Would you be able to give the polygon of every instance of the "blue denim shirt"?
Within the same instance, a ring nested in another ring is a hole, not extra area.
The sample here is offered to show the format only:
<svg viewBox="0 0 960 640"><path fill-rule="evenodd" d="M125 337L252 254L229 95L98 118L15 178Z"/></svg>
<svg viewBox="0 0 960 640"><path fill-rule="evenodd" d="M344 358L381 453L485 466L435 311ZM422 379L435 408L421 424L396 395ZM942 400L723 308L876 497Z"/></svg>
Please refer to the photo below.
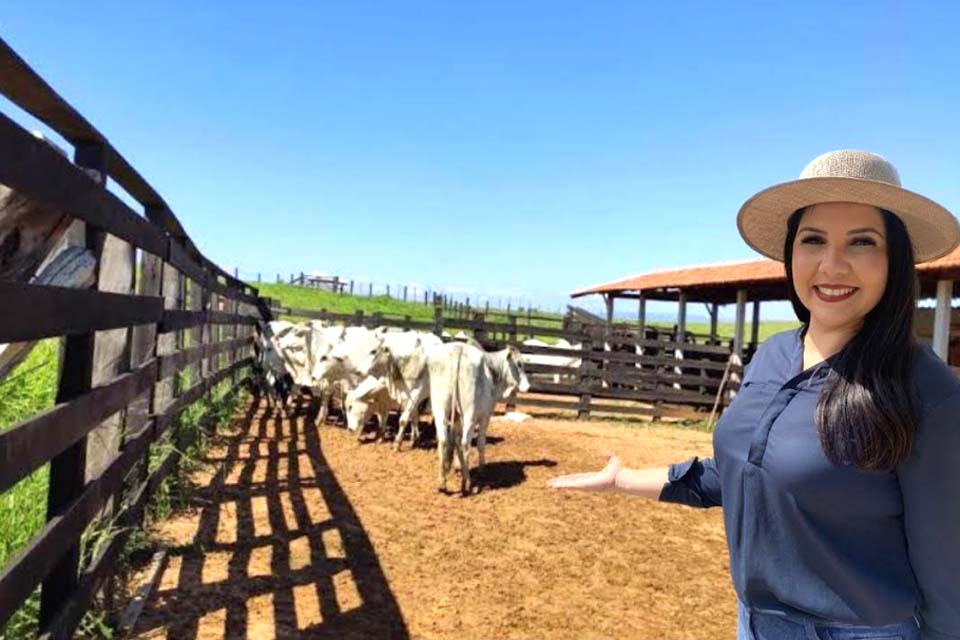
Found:
<svg viewBox="0 0 960 640"><path fill-rule="evenodd" d="M832 465L822 452L814 418L817 399L834 358L802 371L803 327L775 335L763 343L746 369L740 390L719 421L713 437L714 457L672 465L660 499L700 507L723 506L732 578L738 596L750 609L818 622L881 625L919 616L925 639L960 638L960 379L927 347L919 346L914 357L914 379L919 415L912 454L892 472L864 472L851 465Z"/></svg>

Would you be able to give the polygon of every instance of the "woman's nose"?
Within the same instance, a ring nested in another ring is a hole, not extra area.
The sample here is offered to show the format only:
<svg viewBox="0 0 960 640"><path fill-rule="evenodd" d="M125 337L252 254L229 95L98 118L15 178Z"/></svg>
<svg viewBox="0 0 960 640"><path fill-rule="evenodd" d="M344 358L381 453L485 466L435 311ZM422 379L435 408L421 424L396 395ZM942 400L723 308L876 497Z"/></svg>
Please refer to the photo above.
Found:
<svg viewBox="0 0 960 640"><path fill-rule="evenodd" d="M827 246L820 264L820 272L826 275L839 274L844 274L850 271L850 265L847 258L845 245L833 243Z"/></svg>

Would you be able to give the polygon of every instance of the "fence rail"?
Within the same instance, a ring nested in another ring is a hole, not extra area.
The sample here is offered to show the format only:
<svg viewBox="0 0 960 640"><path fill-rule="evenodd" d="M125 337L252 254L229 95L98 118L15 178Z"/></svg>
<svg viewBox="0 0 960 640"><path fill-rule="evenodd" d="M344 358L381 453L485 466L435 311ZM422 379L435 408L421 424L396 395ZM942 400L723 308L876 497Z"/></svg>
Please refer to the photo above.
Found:
<svg viewBox="0 0 960 640"><path fill-rule="evenodd" d="M154 465L158 444L170 438L180 442L179 414L221 385L233 394L247 380L254 353L256 325L271 318L256 289L241 282L202 255L162 198L96 129L45 83L7 44L0 39L0 93L54 130L75 148L72 161L0 113L0 183L42 212L55 211L61 217L0 215L0 238L18 238L34 230L58 239L69 226L96 264L93 289L77 289L37 284L18 279L0 279L0 345L59 337L63 341L62 364L55 406L0 433L0 492L9 491L38 468L50 464L46 525L0 572L0 629L40 586L39 638L70 638L96 594L111 574L131 529L141 525L145 504L167 476L178 469L180 455L176 446ZM95 558L81 562L81 535L95 523L112 517L117 524ZM139 214L106 188L111 179L144 208ZM115 448L87 446L93 432L114 434ZM28 261L18 243L5 244L5 262ZM57 222L48 228L35 227L47 219Z"/></svg>

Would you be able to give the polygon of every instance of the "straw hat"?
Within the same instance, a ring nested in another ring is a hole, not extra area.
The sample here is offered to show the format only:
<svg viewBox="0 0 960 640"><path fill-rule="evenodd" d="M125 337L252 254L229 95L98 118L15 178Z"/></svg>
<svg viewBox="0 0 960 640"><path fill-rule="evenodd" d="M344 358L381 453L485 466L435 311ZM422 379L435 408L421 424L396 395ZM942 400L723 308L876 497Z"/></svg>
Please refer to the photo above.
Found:
<svg viewBox="0 0 960 640"><path fill-rule="evenodd" d="M797 210L815 204L830 202L851 202L870 205L893 212L903 221L913 244L916 262L927 262L946 255L960 244L960 224L948 210L928 198L902 188L898 173L893 165L883 157L866 151L840 150L821 155L807 165L797 180L778 184L759 192L745 202L738 213L737 224L742 237L753 249L775 260L782 261L788 217Z"/></svg>

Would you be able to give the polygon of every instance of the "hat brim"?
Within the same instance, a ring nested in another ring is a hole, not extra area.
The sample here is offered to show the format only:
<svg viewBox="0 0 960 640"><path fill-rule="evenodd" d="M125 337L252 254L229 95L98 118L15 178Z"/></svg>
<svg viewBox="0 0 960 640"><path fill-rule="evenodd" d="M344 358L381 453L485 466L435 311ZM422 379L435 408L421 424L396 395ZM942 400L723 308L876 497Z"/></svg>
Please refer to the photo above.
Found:
<svg viewBox="0 0 960 640"><path fill-rule="evenodd" d="M772 186L756 194L744 203L737 216L738 229L748 245L763 255L778 261L784 261L783 252L787 229L787 220L792 213L804 207L827 202L851 202L875 206L895 214L903 221L911 239L917 263L935 260L953 251L960 243L960 224L948 210L930 199L905 189L882 182L855 178L835 177L816 177L796 180Z"/></svg>

